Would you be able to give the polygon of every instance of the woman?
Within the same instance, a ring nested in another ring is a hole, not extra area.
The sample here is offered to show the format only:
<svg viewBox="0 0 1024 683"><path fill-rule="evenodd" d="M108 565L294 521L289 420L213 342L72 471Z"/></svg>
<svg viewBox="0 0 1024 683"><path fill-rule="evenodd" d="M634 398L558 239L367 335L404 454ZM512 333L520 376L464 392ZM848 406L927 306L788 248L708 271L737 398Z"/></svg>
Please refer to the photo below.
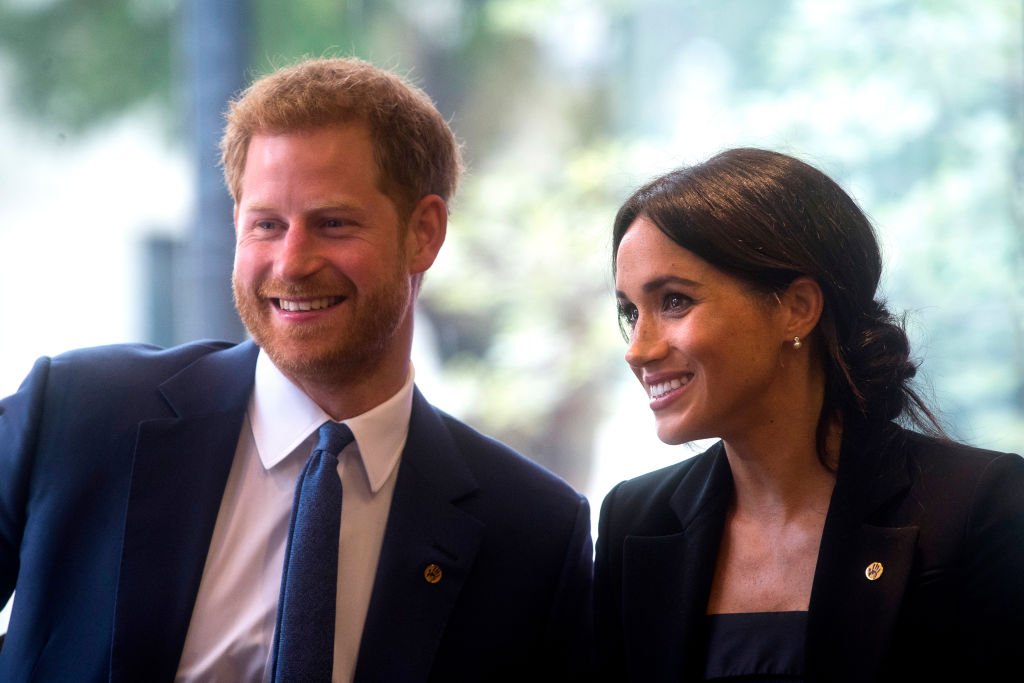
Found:
<svg viewBox="0 0 1024 683"><path fill-rule="evenodd" d="M626 360L648 394L660 439L672 445L715 436L721 440L701 455L617 485L602 506L596 557L596 618L601 676L608 680L658 681L745 680L840 681L1007 680L994 672L1024 677L1024 460L1016 455L973 449L948 440L909 383L916 371L903 328L876 297L882 262L872 226L850 197L823 173L789 156L757 149L736 149L654 180L631 196L615 217L613 261L620 315L628 340ZM924 429L931 437L907 430L896 423Z"/></svg>

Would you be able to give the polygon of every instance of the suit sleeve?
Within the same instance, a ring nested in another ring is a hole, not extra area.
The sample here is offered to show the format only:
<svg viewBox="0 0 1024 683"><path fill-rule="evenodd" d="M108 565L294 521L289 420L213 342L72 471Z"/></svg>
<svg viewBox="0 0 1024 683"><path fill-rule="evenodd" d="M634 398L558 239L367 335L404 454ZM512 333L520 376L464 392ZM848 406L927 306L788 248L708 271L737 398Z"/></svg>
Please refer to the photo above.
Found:
<svg viewBox="0 0 1024 683"><path fill-rule="evenodd" d="M37 442L37 432L42 410L44 392L49 372L50 358L40 358L16 393L0 401L0 607L8 601L14 589L19 570L19 552L25 526L29 478Z"/></svg>
<svg viewBox="0 0 1024 683"><path fill-rule="evenodd" d="M966 575L958 629L969 649L977 680L998 680L1004 671L1024 671L1024 513L1024 459L1014 454L1005 454L991 462L977 484L964 551Z"/></svg>
<svg viewBox="0 0 1024 683"><path fill-rule="evenodd" d="M614 536L612 530L616 495L620 488L620 483L606 495L601 508L595 562L594 603L597 680L610 682L625 680L624 648L621 613L621 544Z"/></svg>
<svg viewBox="0 0 1024 683"><path fill-rule="evenodd" d="M554 662L561 660L566 662L564 680L573 681L589 680L593 660L592 619L591 601L593 576L593 547L591 535L589 503L581 495L565 555L548 634L548 641L553 652L563 654L551 658Z"/></svg>

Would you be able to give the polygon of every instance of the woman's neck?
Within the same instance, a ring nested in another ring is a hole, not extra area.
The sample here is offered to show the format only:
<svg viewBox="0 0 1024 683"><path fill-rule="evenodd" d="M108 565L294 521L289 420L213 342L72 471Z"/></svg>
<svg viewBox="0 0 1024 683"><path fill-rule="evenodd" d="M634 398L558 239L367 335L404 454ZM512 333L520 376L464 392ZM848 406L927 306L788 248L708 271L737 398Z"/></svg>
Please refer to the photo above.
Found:
<svg viewBox="0 0 1024 683"><path fill-rule="evenodd" d="M792 421L774 434L760 434L756 442L731 440L724 443L734 482L734 515L783 523L805 514L822 515L826 512L834 486L841 438L841 427L837 421L830 422L826 430L824 463L818 452L817 429L816 421L804 420L802 424Z"/></svg>

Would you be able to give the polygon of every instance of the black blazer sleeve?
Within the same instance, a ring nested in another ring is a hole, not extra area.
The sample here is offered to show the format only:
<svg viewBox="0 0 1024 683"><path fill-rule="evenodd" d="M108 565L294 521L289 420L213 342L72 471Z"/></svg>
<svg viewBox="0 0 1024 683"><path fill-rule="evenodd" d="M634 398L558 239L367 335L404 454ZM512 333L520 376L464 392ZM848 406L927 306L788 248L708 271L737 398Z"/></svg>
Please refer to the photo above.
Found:
<svg viewBox="0 0 1024 683"><path fill-rule="evenodd" d="M1006 671L1015 671L1015 675L1024 676L1024 459L1016 455L1006 454L990 462L974 488L969 515L969 523L963 539L963 591L957 619L966 657L974 662L972 668L977 680L997 680Z"/></svg>

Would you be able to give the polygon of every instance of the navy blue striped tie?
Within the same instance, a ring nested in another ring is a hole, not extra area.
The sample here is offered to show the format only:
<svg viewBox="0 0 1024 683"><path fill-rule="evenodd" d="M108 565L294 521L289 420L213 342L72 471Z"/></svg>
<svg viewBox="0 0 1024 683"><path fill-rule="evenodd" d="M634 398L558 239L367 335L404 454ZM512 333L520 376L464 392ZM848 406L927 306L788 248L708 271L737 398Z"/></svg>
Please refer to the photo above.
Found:
<svg viewBox="0 0 1024 683"><path fill-rule="evenodd" d="M354 440L351 430L344 424L327 422L318 429L319 440L297 481L283 571L274 645L274 681L278 683L330 682L333 668L334 635L342 489L337 470L338 456L343 448Z"/></svg>

